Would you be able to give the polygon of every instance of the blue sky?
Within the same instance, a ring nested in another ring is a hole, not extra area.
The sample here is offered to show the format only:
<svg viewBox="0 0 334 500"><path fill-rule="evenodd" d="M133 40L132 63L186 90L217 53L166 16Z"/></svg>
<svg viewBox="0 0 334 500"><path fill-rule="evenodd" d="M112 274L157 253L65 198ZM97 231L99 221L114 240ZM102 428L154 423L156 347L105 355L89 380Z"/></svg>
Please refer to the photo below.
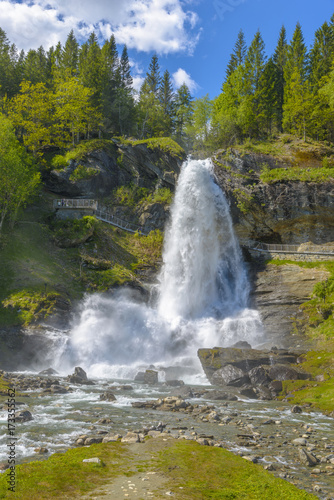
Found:
<svg viewBox="0 0 334 500"><path fill-rule="evenodd" d="M37 48L42 44L46 49L60 41L64 43L70 30L73 29L79 41L84 41L94 29L101 41L114 33L121 52L123 42L128 45L135 85L138 89L146 72L153 53L158 54L161 73L167 68L173 76L175 88L184 82L188 84L194 97L199 97L207 93L212 98L219 94L228 61L240 29L244 31L248 46L258 28L261 32L266 46L266 53L270 56L274 51L281 26L285 24L289 41L298 20L301 24L307 46L312 44L315 30L331 17L334 12L334 0L312 1L306 0L104 0L0 0L0 27L5 30L10 41L15 43L19 49Z"/></svg>

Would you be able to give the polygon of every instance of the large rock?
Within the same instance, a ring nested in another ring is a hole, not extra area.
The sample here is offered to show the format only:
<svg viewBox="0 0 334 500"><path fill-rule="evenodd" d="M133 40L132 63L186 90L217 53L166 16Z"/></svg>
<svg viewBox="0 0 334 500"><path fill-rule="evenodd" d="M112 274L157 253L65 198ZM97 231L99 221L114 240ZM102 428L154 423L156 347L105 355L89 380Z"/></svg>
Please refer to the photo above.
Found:
<svg viewBox="0 0 334 500"><path fill-rule="evenodd" d="M88 380L86 372L80 367L75 367L74 373L73 374L68 376L67 378L70 383L83 384L90 385L94 385L93 381Z"/></svg>
<svg viewBox="0 0 334 500"><path fill-rule="evenodd" d="M132 144L111 143L97 144L96 149L77 160L72 160L63 170L53 170L46 175L45 182L49 190L62 196L73 197L98 198L109 195L111 190L118 186L128 184L135 181L138 186L147 188L166 187L173 189L183 161L186 155L181 149L175 153L170 149L157 147L153 148L143 144ZM87 168L91 175L81 180L73 180L73 174L79 165Z"/></svg>
<svg viewBox="0 0 334 500"><path fill-rule="evenodd" d="M239 380L244 377L244 373L241 369L234 366L230 364L227 364L222 368L215 371L212 377L212 382L217 385L227 385L232 382ZM243 385L242 383L239 385Z"/></svg>
<svg viewBox="0 0 334 500"><path fill-rule="evenodd" d="M230 365L242 371L242 375L253 369L262 365L266 366L270 365L296 363L297 355L283 350L265 351L252 349L224 348L216 347L212 349L198 349L198 355L204 371L211 383L214 383L213 376L214 373L223 368Z"/></svg>

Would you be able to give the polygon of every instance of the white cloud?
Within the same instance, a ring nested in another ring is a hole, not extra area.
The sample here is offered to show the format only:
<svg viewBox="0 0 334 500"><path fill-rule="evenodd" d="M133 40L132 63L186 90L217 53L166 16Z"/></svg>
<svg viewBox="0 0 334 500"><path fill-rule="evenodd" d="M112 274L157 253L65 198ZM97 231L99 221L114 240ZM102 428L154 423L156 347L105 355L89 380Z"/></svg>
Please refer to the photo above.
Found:
<svg viewBox="0 0 334 500"><path fill-rule="evenodd" d="M109 38L111 34L115 35L117 43L126 43L128 47L147 52L153 50L160 54L183 52L192 53L197 43L200 33L196 28L198 17L196 13L189 10L185 10L180 0L98 0L94 2L86 0L24 0L21 4L13 0L0 0L0 27L5 30L10 41L15 43L21 49L36 48L42 44L46 49L60 40L63 44L71 28L78 38L85 37L93 30L104 38Z"/></svg>
<svg viewBox="0 0 334 500"><path fill-rule="evenodd" d="M137 75L138 76L133 77L133 88L138 92L139 92L142 84L145 78Z"/></svg>
<svg viewBox="0 0 334 500"><path fill-rule="evenodd" d="M194 92L198 89L198 85L184 69L180 68L176 71L176 72L172 74L172 76L174 83L175 87L178 88L183 84L185 83L188 87L190 91L190 92Z"/></svg>

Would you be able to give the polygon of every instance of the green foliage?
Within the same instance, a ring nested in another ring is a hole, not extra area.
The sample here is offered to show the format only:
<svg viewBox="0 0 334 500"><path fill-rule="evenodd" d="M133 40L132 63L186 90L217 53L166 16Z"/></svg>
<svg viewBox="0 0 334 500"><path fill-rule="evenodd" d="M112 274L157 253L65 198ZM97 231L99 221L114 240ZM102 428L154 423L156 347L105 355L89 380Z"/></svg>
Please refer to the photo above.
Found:
<svg viewBox="0 0 334 500"><path fill-rule="evenodd" d="M69 179L74 182L82 180L86 180L90 179L95 176L99 173L98 170L92 167L88 167L84 165L79 164L76 168L71 174Z"/></svg>
<svg viewBox="0 0 334 500"><path fill-rule="evenodd" d="M262 182L270 184L277 182L289 181L315 182L319 183L332 181L334 177L333 168L298 168L300 167L282 168L271 169L265 165L261 171L260 178Z"/></svg>
<svg viewBox="0 0 334 500"><path fill-rule="evenodd" d="M51 314L58 300L62 296L58 293L52 292L25 290L20 291L9 295L1 304L6 308L11 308L15 313L18 319L19 324L26 326L32 323L45 318Z"/></svg>
<svg viewBox="0 0 334 500"><path fill-rule="evenodd" d="M246 214L248 213L250 209L252 204L253 196L245 191L239 188L237 188L233 190L233 194L235 197L237 201L237 206L242 213Z"/></svg>
<svg viewBox="0 0 334 500"><path fill-rule="evenodd" d="M0 233L6 217L10 217L14 223L20 207L25 205L28 201L36 192L40 183L40 175L37 171L36 166L25 152L24 148L20 145L16 138L10 121L0 113L0 176L1 180L0 193Z"/></svg>
<svg viewBox="0 0 334 500"><path fill-rule="evenodd" d="M177 158L182 159L185 157L185 152L183 148L176 142L172 139L168 137L153 137L153 138L135 141L133 141L132 145L146 144L149 149L153 150L157 149L163 152L165 152Z"/></svg>
<svg viewBox="0 0 334 500"><path fill-rule="evenodd" d="M77 245L84 241L92 235L95 229L99 222L95 217L91 216L85 216L80 219L73 219L59 220L54 223L54 237L58 244L64 245L67 242L73 242L73 246Z"/></svg>
<svg viewBox="0 0 334 500"><path fill-rule="evenodd" d="M160 203L166 205L168 205L172 203L173 198L173 194L170 189L166 188L159 188L152 194L147 197L145 201L147 203Z"/></svg>
<svg viewBox="0 0 334 500"><path fill-rule="evenodd" d="M132 208L138 205L138 203L145 199L148 195L149 190L146 188L139 187L133 184L128 184L130 185L120 186L113 191L111 198L111 203L114 205L120 205L130 207Z"/></svg>

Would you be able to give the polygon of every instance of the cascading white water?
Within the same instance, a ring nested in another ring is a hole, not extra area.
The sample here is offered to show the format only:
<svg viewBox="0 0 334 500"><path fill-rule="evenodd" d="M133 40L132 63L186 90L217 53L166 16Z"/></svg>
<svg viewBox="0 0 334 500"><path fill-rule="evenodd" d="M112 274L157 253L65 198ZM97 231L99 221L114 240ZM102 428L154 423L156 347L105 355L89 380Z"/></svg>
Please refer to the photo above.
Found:
<svg viewBox="0 0 334 500"><path fill-rule="evenodd" d="M166 233L157 303L153 308L139 301L127 290L121 291L111 297L98 294L88 296L82 304L81 312L73 327L68 350L62 361L63 365L81 364L91 375L125 378L133 376L140 365L198 365L196 353L199 347L228 346L241 339L253 343L261 335L261 322L257 312L247 308L249 287L240 249L234 235L228 204L220 188L214 181L212 173L213 168L210 160L193 160L189 159L182 167L171 212L171 222Z"/></svg>

